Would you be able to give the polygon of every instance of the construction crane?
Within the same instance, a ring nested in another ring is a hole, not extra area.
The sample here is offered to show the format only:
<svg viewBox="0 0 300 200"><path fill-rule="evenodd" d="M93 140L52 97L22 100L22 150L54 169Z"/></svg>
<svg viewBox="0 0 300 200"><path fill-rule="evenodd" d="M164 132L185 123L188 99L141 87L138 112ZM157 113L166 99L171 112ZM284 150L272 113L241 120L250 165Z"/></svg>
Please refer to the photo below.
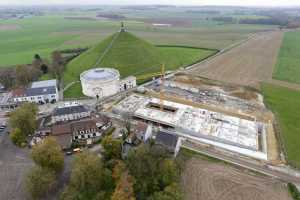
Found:
<svg viewBox="0 0 300 200"><path fill-rule="evenodd" d="M136 76L136 79L139 80L144 80L149 79L155 77L160 77L161 76L161 72L157 72L153 73L145 74L138 76Z"/></svg>
<svg viewBox="0 0 300 200"><path fill-rule="evenodd" d="M164 109L164 102L163 97L164 99L164 93L163 88L164 90L165 75L165 64L162 64L161 67L161 78L160 93L160 110L163 111Z"/></svg>

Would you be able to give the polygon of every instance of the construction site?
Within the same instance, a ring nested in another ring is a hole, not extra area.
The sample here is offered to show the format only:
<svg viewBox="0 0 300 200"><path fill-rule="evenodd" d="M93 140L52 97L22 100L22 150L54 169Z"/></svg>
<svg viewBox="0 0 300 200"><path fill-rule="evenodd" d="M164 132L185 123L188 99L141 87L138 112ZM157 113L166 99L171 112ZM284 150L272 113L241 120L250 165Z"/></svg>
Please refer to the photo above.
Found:
<svg viewBox="0 0 300 200"><path fill-rule="evenodd" d="M134 120L147 122L160 129L164 129L170 131L186 140L194 142L197 144L209 146L258 160L265 161L272 161L279 160L279 154L273 127L273 114L264 106L262 94L253 89L231 84L226 84L199 77L197 77L183 73L178 73L167 78L164 76L143 86L141 90L126 97L113 107L113 112L121 116L129 116Z"/></svg>

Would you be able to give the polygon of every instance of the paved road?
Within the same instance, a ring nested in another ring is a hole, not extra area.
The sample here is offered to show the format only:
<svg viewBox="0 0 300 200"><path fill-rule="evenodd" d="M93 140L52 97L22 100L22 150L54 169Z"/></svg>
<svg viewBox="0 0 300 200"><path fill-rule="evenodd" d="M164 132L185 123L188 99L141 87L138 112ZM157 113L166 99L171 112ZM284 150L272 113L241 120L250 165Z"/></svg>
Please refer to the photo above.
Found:
<svg viewBox="0 0 300 200"><path fill-rule="evenodd" d="M14 146L11 142L8 135L5 133L0 134L0 200L22 200L26 198L26 193L23 186L24 177L26 173L33 165L33 163L30 158L28 149L20 149Z"/></svg>

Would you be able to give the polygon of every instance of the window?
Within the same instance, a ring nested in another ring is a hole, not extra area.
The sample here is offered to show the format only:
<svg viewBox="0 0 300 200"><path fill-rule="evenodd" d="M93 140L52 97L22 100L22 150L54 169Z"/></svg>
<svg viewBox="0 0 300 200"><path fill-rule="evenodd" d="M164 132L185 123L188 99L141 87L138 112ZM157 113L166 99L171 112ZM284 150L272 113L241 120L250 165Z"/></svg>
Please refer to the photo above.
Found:
<svg viewBox="0 0 300 200"><path fill-rule="evenodd" d="M42 99L42 97L40 96L38 96L38 99Z"/></svg>
<svg viewBox="0 0 300 200"><path fill-rule="evenodd" d="M51 98L55 98L56 96L55 95L51 95Z"/></svg>

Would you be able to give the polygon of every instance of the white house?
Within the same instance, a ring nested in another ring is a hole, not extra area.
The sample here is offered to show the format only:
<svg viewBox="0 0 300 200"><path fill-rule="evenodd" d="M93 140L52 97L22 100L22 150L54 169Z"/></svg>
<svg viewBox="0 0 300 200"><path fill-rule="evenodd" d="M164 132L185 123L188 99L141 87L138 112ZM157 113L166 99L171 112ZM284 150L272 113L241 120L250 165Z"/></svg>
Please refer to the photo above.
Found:
<svg viewBox="0 0 300 200"><path fill-rule="evenodd" d="M33 82L30 88L21 89L17 89L12 92L13 101L17 103L18 102L29 102L42 104L47 103L53 103L58 101L59 99L59 95L56 80L51 80L47 81L43 81Z"/></svg>
<svg viewBox="0 0 300 200"><path fill-rule="evenodd" d="M88 119L86 120L76 121L71 123L71 129L72 133L73 141L78 141L79 143L86 144L90 144L99 140L102 136L112 125L111 121L107 119L99 121L94 119Z"/></svg>

